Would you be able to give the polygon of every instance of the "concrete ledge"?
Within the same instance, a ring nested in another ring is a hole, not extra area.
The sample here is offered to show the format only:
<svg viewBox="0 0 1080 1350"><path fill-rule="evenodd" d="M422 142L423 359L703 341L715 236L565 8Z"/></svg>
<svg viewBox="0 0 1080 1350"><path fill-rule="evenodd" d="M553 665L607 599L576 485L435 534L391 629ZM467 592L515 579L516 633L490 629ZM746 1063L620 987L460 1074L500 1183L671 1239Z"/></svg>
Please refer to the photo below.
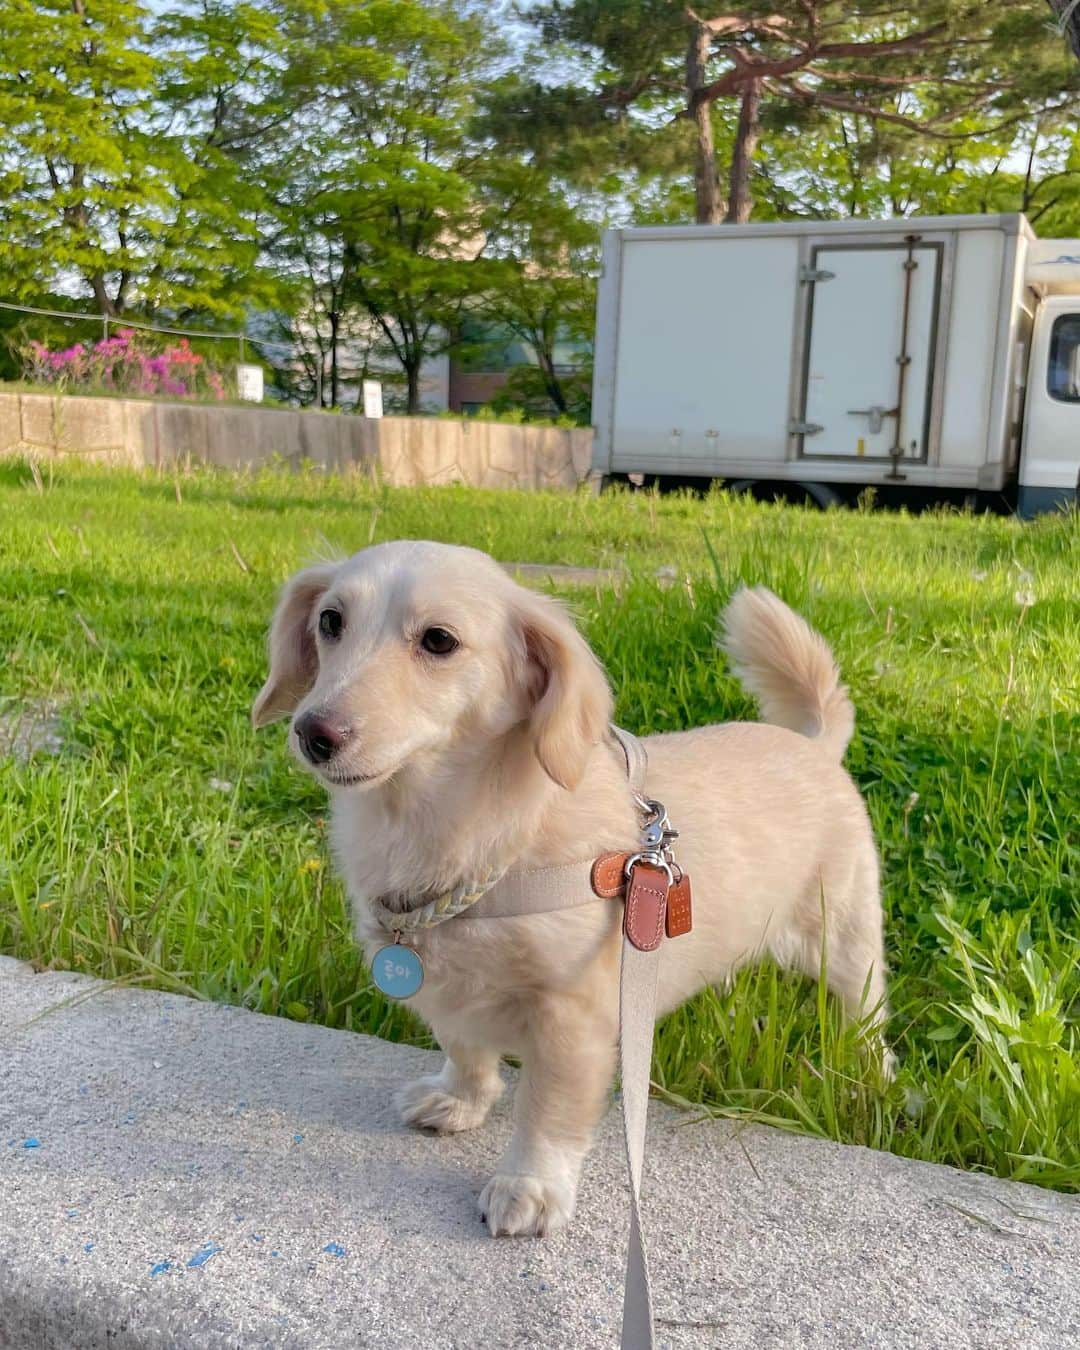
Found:
<svg viewBox="0 0 1080 1350"><path fill-rule="evenodd" d="M278 459L295 466L305 460L330 472L363 471L395 486L450 483L526 489L575 487L590 474L592 435L591 428L555 428L483 421L467 418L393 417L371 420L355 415L330 415L322 412L57 394L8 393L0 389L0 455L77 456L105 463L168 469L178 464L207 463L231 469L254 468Z"/></svg>
<svg viewBox="0 0 1080 1350"><path fill-rule="evenodd" d="M34 975L26 966L0 957L0 1347L380 1347L390 1350L490 1347L610 1347L617 1344L627 1207L618 1113L610 1112L587 1170L577 1219L569 1232L549 1241L491 1241L477 1219L474 1199L509 1134L506 1107L479 1133L445 1138L424 1137L399 1127L389 1103L395 1085L439 1062L434 1054L157 993L114 989L71 974ZM654 1102L646 1167L646 1213L663 1347L1061 1347L1080 1344L1080 1206L1074 1198L767 1130L696 1124Z"/></svg>

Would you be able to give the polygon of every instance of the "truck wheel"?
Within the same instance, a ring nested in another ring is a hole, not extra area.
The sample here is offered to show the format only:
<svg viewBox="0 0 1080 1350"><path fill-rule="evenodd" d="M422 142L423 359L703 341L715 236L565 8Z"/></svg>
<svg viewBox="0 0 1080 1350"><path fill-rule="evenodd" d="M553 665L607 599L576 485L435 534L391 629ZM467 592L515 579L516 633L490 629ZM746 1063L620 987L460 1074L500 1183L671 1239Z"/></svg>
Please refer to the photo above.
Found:
<svg viewBox="0 0 1080 1350"><path fill-rule="evenodd" d="M635 480L641 476L624 473L604 473L601 478L601 491L616 487L631 491L640 490L641 483Z"/></svg>
<svg viewBox="0 0 1080 1350"><path fill-rule="evenodd" d="M592 470L581 482L580 486L591 496L597 497L612 485L612 477Z"/></svg>
<svg viewBox="0 0 1080 1350"><path fill-rule="evenodd" d="M797 505L809 505L824 509L842 503L839 494L827 484L807 481L742 479L727 481L724 486L729 491L749 494L756 500L766 502L785 502Z"/></svg>

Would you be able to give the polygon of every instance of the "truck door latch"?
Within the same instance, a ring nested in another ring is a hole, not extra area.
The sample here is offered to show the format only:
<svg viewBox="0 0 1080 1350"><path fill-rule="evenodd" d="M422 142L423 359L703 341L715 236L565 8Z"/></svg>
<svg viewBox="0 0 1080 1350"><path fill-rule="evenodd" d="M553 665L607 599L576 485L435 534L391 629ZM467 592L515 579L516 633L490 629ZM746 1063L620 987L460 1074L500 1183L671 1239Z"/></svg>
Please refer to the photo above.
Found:
<svg viewBox="0 0 1080 1350"><path fill-rule="evenodd" d="M874 405L868 408L847 410L849 415L866 416L869 420L869 433L876 434L882 430L884 418L897 416L898 409L887 409L880 405Z"/></svg>

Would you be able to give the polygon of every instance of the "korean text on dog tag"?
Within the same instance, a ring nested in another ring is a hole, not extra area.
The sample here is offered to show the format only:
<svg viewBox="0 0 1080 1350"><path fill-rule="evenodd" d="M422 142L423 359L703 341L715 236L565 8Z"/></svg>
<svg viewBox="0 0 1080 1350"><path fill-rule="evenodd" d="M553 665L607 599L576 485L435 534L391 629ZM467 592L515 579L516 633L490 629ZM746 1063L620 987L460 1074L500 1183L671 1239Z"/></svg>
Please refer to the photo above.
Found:
<svg viewBox="0 0 1080 1350"><path fill-rule="evenodd" d="M372 974L375 985L386 996L396 999L407 999L418 992L424 982L424 968L420 957L414 950L399 943L383 946L375 955L372 961Z"/></svg>

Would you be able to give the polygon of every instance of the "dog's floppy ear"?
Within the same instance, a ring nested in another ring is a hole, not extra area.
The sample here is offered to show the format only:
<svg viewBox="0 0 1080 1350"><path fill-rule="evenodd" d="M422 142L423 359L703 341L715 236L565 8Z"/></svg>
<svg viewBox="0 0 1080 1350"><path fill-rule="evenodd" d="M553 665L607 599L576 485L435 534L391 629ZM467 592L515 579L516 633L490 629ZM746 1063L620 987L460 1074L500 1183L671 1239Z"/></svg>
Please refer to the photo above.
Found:
<svg viewBox="0 0 1080 1350"><path fill-rule="evenodd" d="M302 571L289 580L282 590L273 618L268 642L269 656L269 674L253 705L252 722L257 729L291 713L316 681L318 665L313 624L313 608L318 598L328 587L337 568L337 564L321 564Z"/></svg>
<svg viewBox="0 0 1080 1350"><path fill-rule="evenodd" d="M530 722L536 756L550 779L570 791L580 784L591 749L604 737L612 715L612 698L604 672L585 640L557 602L541 595L531 595L521 603L521 621L525 647L529 693L533 701Z"/></svg>

